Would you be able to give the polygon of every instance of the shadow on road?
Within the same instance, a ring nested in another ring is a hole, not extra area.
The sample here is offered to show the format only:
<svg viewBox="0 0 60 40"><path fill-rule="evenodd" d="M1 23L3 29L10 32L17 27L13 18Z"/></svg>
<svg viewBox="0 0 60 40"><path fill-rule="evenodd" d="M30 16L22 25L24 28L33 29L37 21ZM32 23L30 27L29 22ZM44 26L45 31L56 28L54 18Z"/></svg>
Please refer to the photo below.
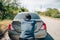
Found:
<svg viewBox="0 0 60 40"><path fill-rule="evenodd" d="M48 32L47 35L45 39L46 40L54 40L54 39Z"/></svg>

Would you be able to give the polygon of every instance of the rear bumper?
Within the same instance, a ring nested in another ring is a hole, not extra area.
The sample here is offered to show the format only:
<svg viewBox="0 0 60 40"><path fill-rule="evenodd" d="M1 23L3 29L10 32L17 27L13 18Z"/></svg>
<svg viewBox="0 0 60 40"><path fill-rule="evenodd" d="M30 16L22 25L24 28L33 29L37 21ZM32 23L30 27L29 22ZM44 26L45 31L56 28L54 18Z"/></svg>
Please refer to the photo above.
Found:
<svg viewBox="0 0 60 40"><path fill-rule="evenodd" d="M47 34L46 30L40 30L39 32L35 33L35 38L45 38ZM18 36L18 39L20 35L21 34L14 31L10 30L9 33L12 38L17 38Z"/></svg>
<svg viewBox="0 0 60 40"><path fill-rule="evenodd" d="M45 30L40 30L39 32L35 33L35 38L45 38L47 35L47 31Z"/></svg>

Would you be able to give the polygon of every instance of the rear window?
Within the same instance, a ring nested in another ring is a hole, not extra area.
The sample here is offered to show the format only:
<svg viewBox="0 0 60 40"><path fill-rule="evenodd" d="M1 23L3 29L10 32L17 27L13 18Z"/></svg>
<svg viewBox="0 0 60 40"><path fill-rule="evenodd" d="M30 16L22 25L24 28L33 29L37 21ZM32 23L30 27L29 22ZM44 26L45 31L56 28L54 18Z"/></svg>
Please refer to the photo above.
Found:
<svg viewBox="0 0 60 40"><path fill-rule="evenodd" d="M23 19L25 17L26 13L20 13L22 14L17 14L15 18L13 19ZM38 15L34 13L28 13L30 14L32 19L40 19L39 15Z"/></svg>

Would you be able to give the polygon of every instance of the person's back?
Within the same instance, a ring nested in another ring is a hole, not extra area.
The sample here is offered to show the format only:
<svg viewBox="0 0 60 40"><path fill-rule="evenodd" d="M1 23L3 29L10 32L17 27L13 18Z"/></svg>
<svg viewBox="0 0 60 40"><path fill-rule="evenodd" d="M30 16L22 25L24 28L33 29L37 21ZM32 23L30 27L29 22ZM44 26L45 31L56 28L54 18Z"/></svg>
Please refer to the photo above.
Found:
<svg viewBox="0 0 60 40"><path fill-rule="evenodd" d="M29 18L28 20L27 18L22 20L21 23L21 33L20 38L26 39L30 39L35 37L34 36L35 24L36 22L33 20L29 20L31 19L27 16L31 16L30 15L26 16Z"/></svg>

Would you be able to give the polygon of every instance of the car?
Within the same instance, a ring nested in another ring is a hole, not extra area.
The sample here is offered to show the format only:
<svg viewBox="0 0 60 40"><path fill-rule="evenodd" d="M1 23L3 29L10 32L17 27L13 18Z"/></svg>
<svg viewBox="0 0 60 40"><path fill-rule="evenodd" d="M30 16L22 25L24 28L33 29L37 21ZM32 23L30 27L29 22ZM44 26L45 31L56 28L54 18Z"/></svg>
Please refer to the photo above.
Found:
<svg viewBox="0 0 60 40"><path fill-rule="evenodd" d="M9 29L8 33L9 31L9 35L12 40L19 40L19 37L21 33L20 25L21 27L20 23L21 25L20 20L24 18L26 14L30 14L31 16L31 20L35 20L36 22L36 26L35 24L36 28L35 31L34 35L35 33L35 38L38 39L44 39L47 35L47 30L46 23L44 23L40 17L40 15L39 15L35 12L20 12L22 13L18 13L12 21L8 26L8 31Z"/></svg>

